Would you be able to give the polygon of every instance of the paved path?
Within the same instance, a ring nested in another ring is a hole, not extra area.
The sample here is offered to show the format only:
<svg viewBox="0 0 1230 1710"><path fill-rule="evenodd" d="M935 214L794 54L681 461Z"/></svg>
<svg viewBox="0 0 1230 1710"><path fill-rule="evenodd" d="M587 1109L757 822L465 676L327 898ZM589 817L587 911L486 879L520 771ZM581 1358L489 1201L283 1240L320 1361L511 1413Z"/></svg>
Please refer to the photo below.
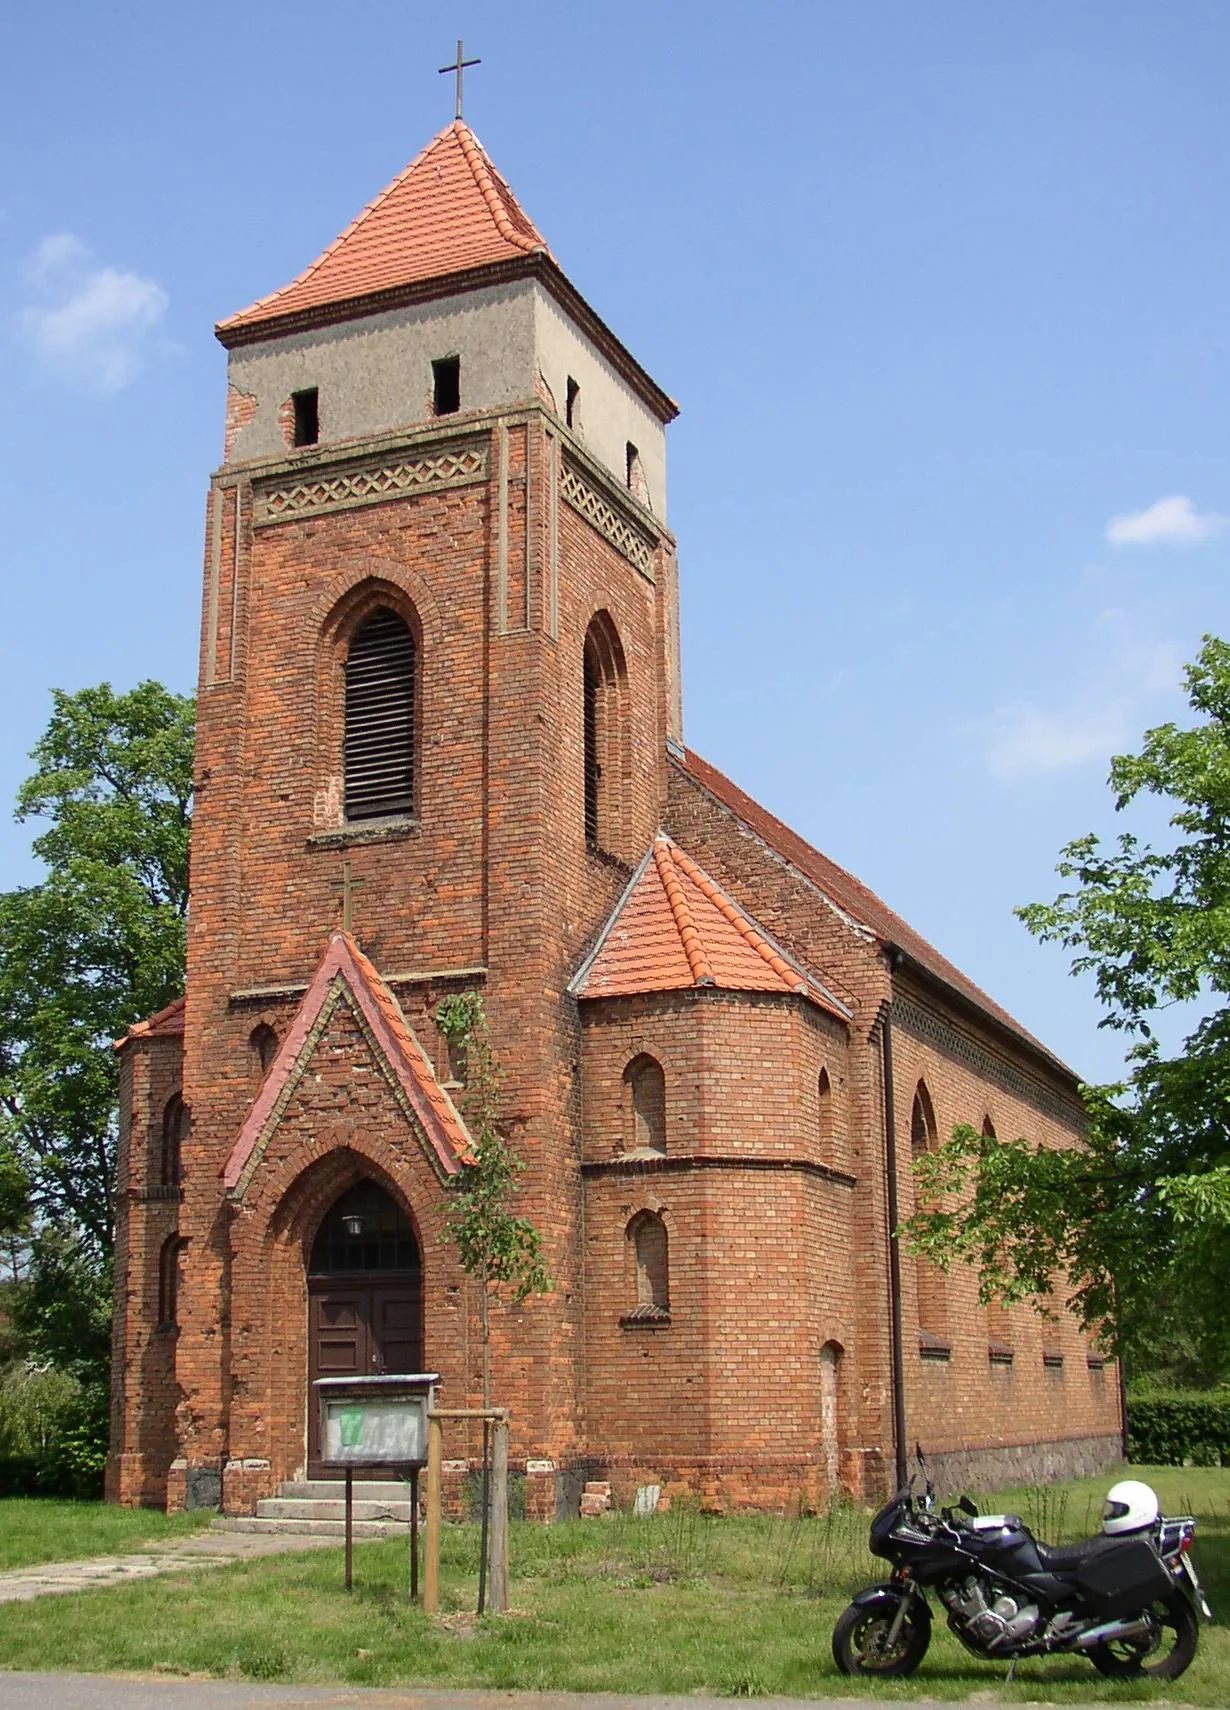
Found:
<svg viewBox="0 0 1230 1710"><path fill-rule="evenodd" d="M0 1672L0 1710L250 1710L322 1710L498 1710L730 1710L731 1700L692 1696L677 1698L591 1694L376 1689L266 1685L154 1677L67 1675ZM791 1700L757 1699L752 1710L861 1710L867 1710L868 1699ZM937 1707L938 1700L911 1700L918 1710Z"/></svg>
<svg viewBox="0 0 1230 1710"><path fill-rule="evenodd" d="M31 1600L35 1598L109 1586L166 1573L221 1566L242 1559L320 1547L337 1547L337 1540L306 1535L282 1536L274 1534L223 1533L211 1530L160 1543L141 1553L99 1556L76 1561L37 1564L0 1573L0 1603Z"/></svg>

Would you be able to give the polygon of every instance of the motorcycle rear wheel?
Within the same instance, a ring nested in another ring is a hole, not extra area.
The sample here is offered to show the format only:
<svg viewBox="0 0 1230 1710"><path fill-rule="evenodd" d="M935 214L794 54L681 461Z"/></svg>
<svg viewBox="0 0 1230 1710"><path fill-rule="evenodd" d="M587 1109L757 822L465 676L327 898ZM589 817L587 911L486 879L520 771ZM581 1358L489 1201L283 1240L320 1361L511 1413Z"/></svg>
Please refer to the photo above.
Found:
<svg viewBox="0 0 1230 1710"><path fill-rule="evenodd" d="M1095 1668L1109 1678L1147 1677L1170 1680L1181 1676L1195 1658L1198 1642L1198 1626L1194 1610L1184 1593L1177 1592L1149 1606L1148 1611L1158 1629L1152 1642L1144 1639L1113 1641L1093 1648L1087 1653Z"/></svg>
<svg viewBox="0 0 1230 1710"><path fill-rule="evenodd" d="M914 1673L926 1654L930 1637L930 1623L912 1611L907 1614L894 1645L890 1649L887 1642L897 1607L896 1600L885 1597L872 1605L851 1604L835 1624L832 1642L833 1657L839 1670L846 1675L901 1677Z"/></svg>

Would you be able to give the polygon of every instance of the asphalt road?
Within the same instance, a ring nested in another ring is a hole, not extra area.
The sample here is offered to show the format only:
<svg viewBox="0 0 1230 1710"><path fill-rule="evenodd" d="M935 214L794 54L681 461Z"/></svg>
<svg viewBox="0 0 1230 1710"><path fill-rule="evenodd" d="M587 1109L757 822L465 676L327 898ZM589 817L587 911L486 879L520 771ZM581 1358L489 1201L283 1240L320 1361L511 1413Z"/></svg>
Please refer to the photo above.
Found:
<svg viewBox="0 0 1230 1710"><path fill-rule="evenodd" d="M664 1697L473 1691L411 1691L256 1684L172 1678L0 1672L0 1710L249 1710L297 1710L301 1707L335 1707L339 1710L684 1710L731 1710L731 1700L689 1696L685 1699ZM756 1710L867 1710L867 1700L805 1700L756 1699ZM920 1710L939 1701L913 1700Z"/></svg>

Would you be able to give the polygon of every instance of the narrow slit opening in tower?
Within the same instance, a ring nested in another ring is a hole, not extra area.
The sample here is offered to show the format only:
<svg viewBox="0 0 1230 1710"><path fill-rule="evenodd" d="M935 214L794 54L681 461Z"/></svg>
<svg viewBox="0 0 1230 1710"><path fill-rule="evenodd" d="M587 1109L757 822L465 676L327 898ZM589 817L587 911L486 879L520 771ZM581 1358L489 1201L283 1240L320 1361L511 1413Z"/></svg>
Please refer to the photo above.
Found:
<svg viewBox="0 0 1230 1710"><path fill-rule="evenodd" d="M579 409L580 385L570 374L567 378L566 407L566 425L570 428L576 428L579 424Z"/></svg>
<svg viewBox="0 0 1230 1710"><path fill-rule="evenodd" d="M319 429L318 388L311 388L292 393L294 419L294 447L314 445L319 441Z"/></svg>
<svg viewBox="0 0 1230 1710"><path fill-rule="evenodd" d="M460 406L460 357L456 355L433 360L432 364L433 386L433 413L438 416L459 412Z"/></svg>

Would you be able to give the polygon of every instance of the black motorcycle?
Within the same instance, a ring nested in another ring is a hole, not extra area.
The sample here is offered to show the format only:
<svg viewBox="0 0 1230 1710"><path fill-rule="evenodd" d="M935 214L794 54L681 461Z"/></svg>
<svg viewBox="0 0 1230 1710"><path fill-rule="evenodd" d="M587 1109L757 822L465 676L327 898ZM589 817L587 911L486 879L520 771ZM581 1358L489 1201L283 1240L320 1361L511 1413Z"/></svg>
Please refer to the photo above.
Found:
<svg viewBox="0 0 1230 1710"><path fill-rule="evenodd" d="M1177 1679L1195 1659L1198 1629L1193 1603L1212 1621L1189 1551L1197 1528L1193 1518L1159 1518L1151 1528L1128 1535L1098 1537L1057 1549L1037 1541L1017 1515L981 1516L966 1496L955 1507L936 1510L930 1481L920 1498L908 1487L880 1510L871 1523L870 1552L893 1563L890 1581L861 1590L836 1624L832 1644L836 1666L846 1675L906 1676L919 1666L930 1643L932 1612L923 1588L933 1593L946 1610L949 1627L965 1647L979 1658L1012 1662L1027 1656L1082 1652L1103 1675Z"/></svg>

